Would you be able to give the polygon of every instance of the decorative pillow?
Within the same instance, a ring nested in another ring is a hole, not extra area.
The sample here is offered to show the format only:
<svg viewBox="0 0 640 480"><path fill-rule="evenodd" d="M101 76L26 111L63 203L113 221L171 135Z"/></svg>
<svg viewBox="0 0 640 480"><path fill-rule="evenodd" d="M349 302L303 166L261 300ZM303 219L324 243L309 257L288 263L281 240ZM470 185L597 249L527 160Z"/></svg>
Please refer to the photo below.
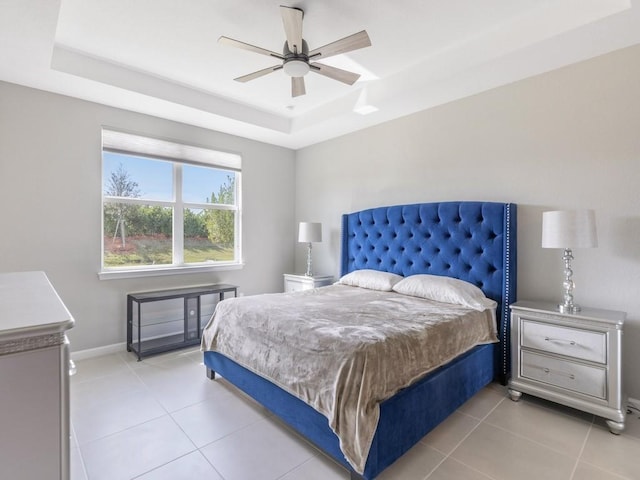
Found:
<svg viewBox="0 0 640 480"><path fill-rule="evenodd" d="M404 278L399 275L387 272L368 269L363 269L361 270L357 270L343 276L336 284L346 285L370 289L372 290L391 291L393 286L398 282Z"/></svg>
<svg viewBox="0 0 640 480"><path fill-rule="evenodd" d="M419 297L439 302L455 304L465 306L472 309L481 311L487 309L496 307L497 303L485 296L482 290L468 282L450 277L422 274L417 274L406 277L402 280L393 286L393 290L401 294Z"/></svg>

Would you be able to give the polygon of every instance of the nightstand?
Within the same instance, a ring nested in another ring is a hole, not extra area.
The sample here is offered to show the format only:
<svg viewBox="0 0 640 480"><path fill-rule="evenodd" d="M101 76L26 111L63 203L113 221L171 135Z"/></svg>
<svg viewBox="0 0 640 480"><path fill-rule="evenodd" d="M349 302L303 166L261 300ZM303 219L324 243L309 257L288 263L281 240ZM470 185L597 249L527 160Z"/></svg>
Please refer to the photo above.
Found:
<svg viewBox="0 0 640 480"><path fill-rule="evenodd" d="M333 281L333 277L329 275L321 275L307 276L303 274L284 274L284 292L292 292L311 289L323 286L330 285Z"/></svg>
<svg viewBox="0 0 640 480"><path fill-rule="evenodd" d="M520 301L511 305L511 343L512 377L509 383L509 394L512 400L518 401L524 392L603 417L612 433L619 434L624 430L625 415L621 385L621 345L623 326L626 316L625 312L584 308L576 314L559 313L555 304L542 302Z"/></svg>

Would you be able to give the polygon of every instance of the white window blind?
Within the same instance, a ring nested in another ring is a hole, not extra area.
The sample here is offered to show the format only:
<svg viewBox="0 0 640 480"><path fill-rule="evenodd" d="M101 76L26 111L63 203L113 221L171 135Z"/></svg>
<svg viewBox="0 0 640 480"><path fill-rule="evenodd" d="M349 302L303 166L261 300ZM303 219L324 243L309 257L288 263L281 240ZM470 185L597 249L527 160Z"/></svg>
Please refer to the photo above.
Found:
<svg viewBox="0 0 640 480"><path fill-rule="evenodd" d="M102 132L102 140L103 150L119 153L131 154L148 156L152 158L160 158L188 163L198 164L217 167L237 171L241 171L241 157L237 154L225 152L158 139L140 136L133 134L121 132L104 128Z"/></svg>

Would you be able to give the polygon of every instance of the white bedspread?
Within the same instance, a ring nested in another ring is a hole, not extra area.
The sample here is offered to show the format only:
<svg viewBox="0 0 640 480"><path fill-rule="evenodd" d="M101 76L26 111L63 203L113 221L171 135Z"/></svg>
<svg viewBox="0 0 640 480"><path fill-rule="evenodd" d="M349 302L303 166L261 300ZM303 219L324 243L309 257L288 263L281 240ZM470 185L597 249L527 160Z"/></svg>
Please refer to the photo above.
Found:
<svg viewBox="0 0 640 480"><path fill-rule="evenodd" d="M363 471L379 418L379 404L430 371L477 345L496 342L495 311L480 312L459 306L434 302L391 292L383 292L341 285L327 287L300 292L232 298L219 303L211 320L203 332L202 349L217 351L282 388L305 402L327 417L331 427L338 437L345 457L359 474Z"/></svg>

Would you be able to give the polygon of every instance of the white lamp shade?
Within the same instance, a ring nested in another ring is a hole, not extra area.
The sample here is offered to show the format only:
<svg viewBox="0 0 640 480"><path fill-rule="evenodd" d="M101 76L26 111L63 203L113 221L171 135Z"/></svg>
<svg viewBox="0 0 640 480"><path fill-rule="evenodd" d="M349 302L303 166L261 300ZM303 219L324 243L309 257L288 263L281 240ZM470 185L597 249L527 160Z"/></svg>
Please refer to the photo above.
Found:
<svg viewBox="0 0 640 480"><path fill-rule="evenodd" d="M542 248L590 248L597 247L597 237L595 219L595 214L593 210L581 209L583 210L557 211L551 211L543 212L542 231Z"/></svg>
<svg viewBox="0 0 640 480"><path fill-rule="evenodd" d="M322 227L321 223L311 222L300 222L299 226L299 230L298 241L307 243L322 242Z"/></svg>

